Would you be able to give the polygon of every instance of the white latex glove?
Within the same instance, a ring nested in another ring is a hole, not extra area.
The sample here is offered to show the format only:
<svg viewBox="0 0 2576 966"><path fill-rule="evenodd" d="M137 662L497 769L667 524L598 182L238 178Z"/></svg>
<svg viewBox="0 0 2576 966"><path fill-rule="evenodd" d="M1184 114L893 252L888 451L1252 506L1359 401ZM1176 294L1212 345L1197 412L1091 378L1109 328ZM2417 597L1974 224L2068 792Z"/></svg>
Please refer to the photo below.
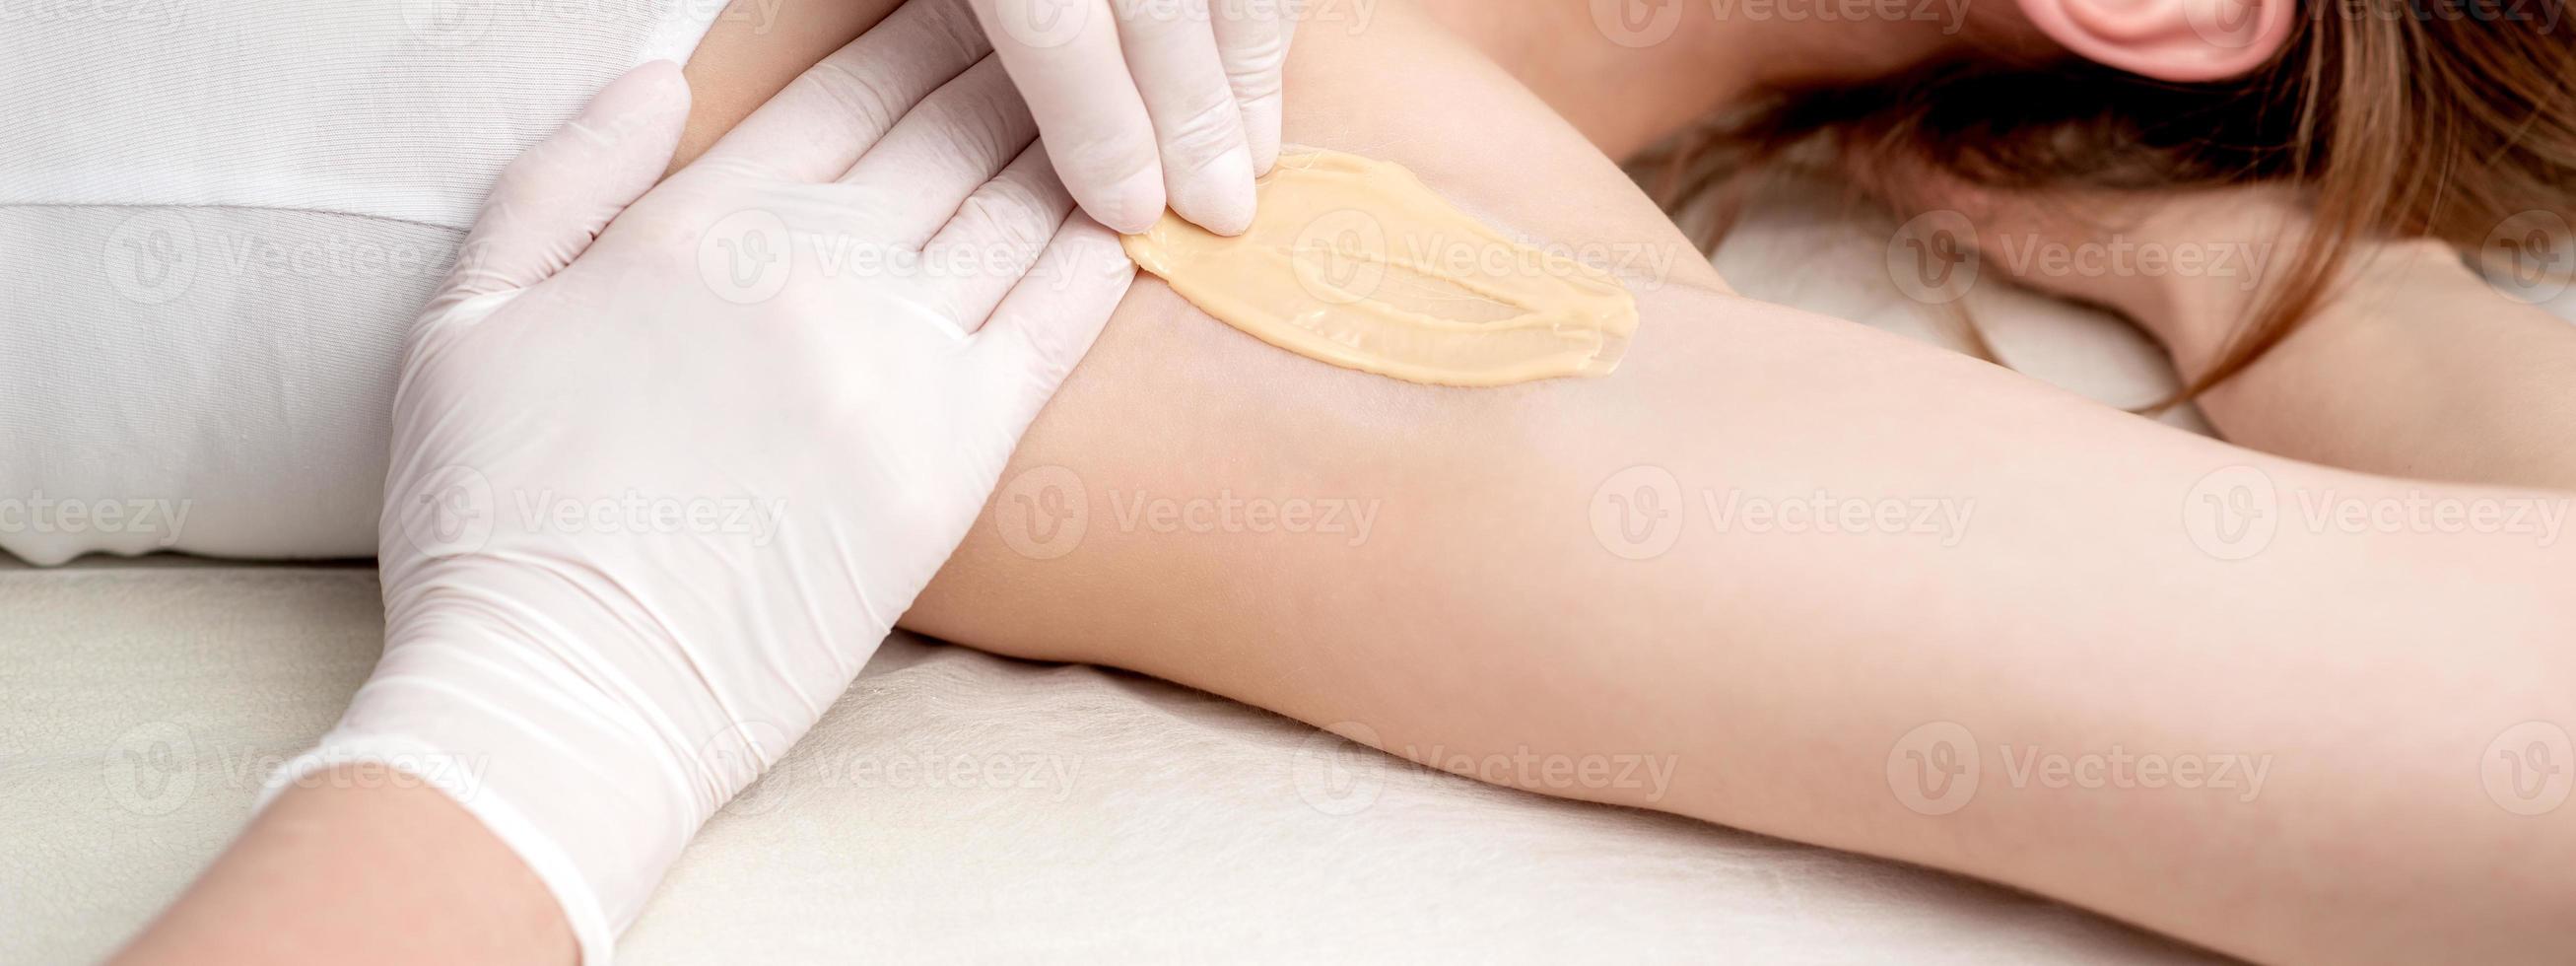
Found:
<svg viewBox="0 0 2576 966"><path fill-rule="evenodd" d="M1043 130L1051 158L1083 210L1106 226L1131 235L1148 229L1166 207L1212 232L1234 236L1248 228L1255 210L1254 177L1269 172L1281 150L1283 68L1303 0L973 0L973 7Z"/></svg>
<svg viewBox="0 0 2576 966"><path fill-rule="evenodd" d="M695 829L796 741L843 690L975 521L1022 432L1095 338L1133 277L1114 235L1079 214L1033 142L1035 126L960 4L915 2L796 82L697 163L655 188L684 123L689 95L675 66L650 63L612 84L567 128L514 163L500 181L445 288L414 327L398 393L380 548L387 618L385 654L337 728L271 781L279 789L340 761L382 761L447 790L529 863L562 903L587 961L601 963ZM853 103L884 107L875 117L851 117Z"/></svg>

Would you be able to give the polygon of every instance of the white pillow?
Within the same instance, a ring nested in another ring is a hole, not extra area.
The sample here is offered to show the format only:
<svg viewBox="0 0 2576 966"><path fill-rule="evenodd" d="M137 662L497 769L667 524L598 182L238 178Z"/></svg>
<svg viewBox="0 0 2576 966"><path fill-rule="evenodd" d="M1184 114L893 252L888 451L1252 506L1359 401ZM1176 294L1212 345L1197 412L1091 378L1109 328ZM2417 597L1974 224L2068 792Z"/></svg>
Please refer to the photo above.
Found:
<svg viewBox="0 0 2576 966"><path fill-rule="evenodd" d="M648 59L685 60L724 0L256 0L236 3L124 2L35 4L0 30L0 548L43 564L91 551L138 553L167 549L246 557L372 556L387 413L402 330L451 261L455 244L503 164L561 123L607 80Z"/></svg>

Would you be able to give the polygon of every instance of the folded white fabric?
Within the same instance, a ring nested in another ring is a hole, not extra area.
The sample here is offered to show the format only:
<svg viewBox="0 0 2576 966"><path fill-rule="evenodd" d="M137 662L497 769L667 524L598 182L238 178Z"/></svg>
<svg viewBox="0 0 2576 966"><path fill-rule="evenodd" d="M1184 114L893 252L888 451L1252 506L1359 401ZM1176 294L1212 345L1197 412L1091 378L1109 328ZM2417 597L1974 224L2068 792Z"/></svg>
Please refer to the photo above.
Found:
<svg viewBox="0 0 2576 966"><path fill-rule="evenodd" d="M837 697L974 523L1025 427L1090 345L1134 277L1114 235L1080 215L1034 142L1036 127L955 0L915 2L795 83L697 163L656 188L688 109L677 66L649 64L608 87L588 110L505 172L450 281L414 329L393 413L393 455L378 547L387 609L386 652L337 728L275 777L280 789L341 761L391 763L447 791L524 858L560 899L589 961L600 962L697 827L792 745ZM862 86L901 119L853 116L851 84Z"/></svg>
<svg viewBox="0 0 2576 966"><path fill-rule="evenodd" d="M0 519L0 549L49 565L86 552L184 551L233 557L369 556L385 462L385 429L402 334L447 270L458 241L505 163L555 129L607 81L650 59L684 60L726 5L722 0L574 3L551 0L320 0L0 3L0 454ZM738 17L776 6L748 3Z"/></svg>

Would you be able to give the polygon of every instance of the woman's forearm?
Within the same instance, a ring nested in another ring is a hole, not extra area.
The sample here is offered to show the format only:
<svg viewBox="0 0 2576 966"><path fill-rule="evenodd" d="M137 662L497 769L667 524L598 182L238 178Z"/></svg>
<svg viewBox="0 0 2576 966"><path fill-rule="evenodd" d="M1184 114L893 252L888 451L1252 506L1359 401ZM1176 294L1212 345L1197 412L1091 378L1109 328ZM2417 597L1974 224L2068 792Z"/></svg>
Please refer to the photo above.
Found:
<svg viewBox="0 0 2576 966"><path fill-rule="evenodd" d="M2576 396L2563 391L2576 377L2576 326L2502 293L2470 270L2447 244L2428 240L2358 242L2314 310L2278 344L2195 400L2227 439L2253 449L2370 473L2475 483L2576 490ZM2158 338L2185 379L2199 379L2228 357L2231 341L2285 278L2310 227L2301 198L2270 188L2084 197L1970 196L1962 205L1978 225L1986 265L2041 290L2103 304L2127 316Z"/></svg>
<svg viewBox="0 0 2576 966"><path fill-rule="evenodd" d="M2200 400L2201 408L2229 439L2250 447L2365 472L2576 491L2576 393L2576 326L2495 290L2439 243L2415 242L2377 247L2352 272L2352 281L2283 343ZM2208 298L2176 300L2173 317L2145 320L2165 336L2186 374L2207 366L2220 336L2235 323L2241 300L2219 292Z"/></svg>

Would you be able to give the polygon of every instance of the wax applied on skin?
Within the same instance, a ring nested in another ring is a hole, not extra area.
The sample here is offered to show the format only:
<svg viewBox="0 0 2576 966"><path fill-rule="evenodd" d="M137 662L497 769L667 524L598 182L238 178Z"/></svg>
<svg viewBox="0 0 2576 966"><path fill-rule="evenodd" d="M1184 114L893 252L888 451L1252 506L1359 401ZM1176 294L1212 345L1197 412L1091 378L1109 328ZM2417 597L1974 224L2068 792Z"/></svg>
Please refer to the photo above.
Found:
<svg viewBox="0 0 2576 966"><path fill-rule="evenodd" d="M1578 261L1518 243L1450 204L1400 165L1337 152L1315 151L1283 155L1273 172L1259 180L1259 213L1244 235L1217 237L1169 212L1145 233L1124 238L1129 256L1203 311L1272 345L1330 364L1418 383L1470 387L1497 386L1565 376L1603 377L1615 369L1637 325L1634 298L1613 276Z"/></svg>

